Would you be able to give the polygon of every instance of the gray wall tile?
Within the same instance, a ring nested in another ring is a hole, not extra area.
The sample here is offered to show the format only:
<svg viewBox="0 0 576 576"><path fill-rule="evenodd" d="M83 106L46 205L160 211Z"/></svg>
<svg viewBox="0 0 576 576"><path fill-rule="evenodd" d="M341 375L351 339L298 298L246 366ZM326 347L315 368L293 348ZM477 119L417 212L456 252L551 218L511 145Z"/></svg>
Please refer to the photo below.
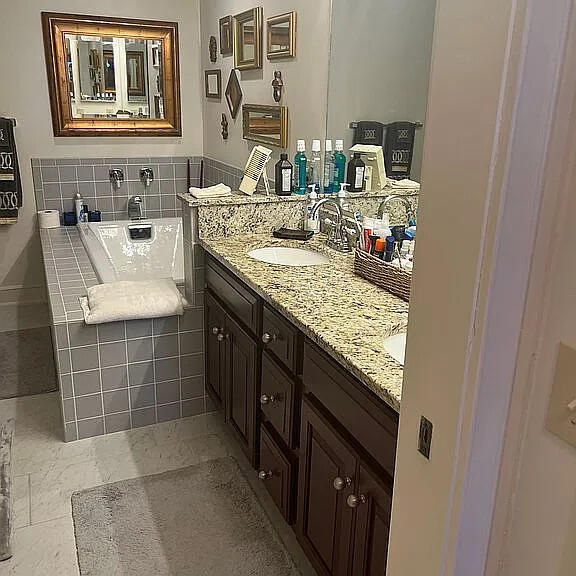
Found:
<svg viewBox="0 0 576 576"><path fill-rule="evenodd" d="M126 322L126 331L128 339L135 338L143 337L152 335L152 320L132 320Z"/></svg>
<svg viewBox="0 0 576 576"><path fill-rule="evenodd" d="M92 419L80 421L77 423L78 429L78 438L81 439L98 436L104 434L104 421L102 417Z"/></svg>
<svg viewBox="0 0 576 576"><path fill-rule="evenodd" d="M178 379L180 377L179 372L179 363L178 358L174 358L170 359L163 359L155 361L155 366L156 382L160 382L165 381Z"/></svg>
<svg viewBox="0 0 576 576"><path fill-rule="evenodd" d="M148 408L141 410L134 410L131 412L132 420L132 427L136 428L149 425L156 423L156 412L154 408Z"/></svg>
<svg viewBox="0 0 576 576"><path fill-rule="evenodd" d="M182 403L182 416L187 417L199 415L204 413L204 398L200 398L196 399L188 400Z"/></svg>
<svg viewBox="0 0 576 576"><path fill-rule="evenodd" d="M93 370L91 371L73 373L74 393L76 396L80 396L92 394L100 392L100 370Z"/></svg>
<svg viewBox="0 0 576 576"><path fill-rule="evenodd" d="M117 366L115 367L104 368L101 370L102 380L102 386L103 390L114 390L128 387L128 380L127 371L125 366Z"/></svg>
<svg viewBox="0 0 576 576"><path fill-rule="evenodd" d="M72 361L72 366L74 371L83 371L98 368L98 350L97 346L89 346L87 347L71 349Z"/></svg>
<svg viewBox="0 0 576 576"><path fill-rule="evenodd" d="M98 326L98 337L100 343L113 342L123 340L125 339L125 327L124 322L114 322L110 323L102 324Z"/></svg>
<svg viewBox="0 0 576 576"><path fill-rule="evenodd" d="M162 404L166 404L176 402L180 400L180 382L177 380L175 381L159 383L156 386L156 402L158 405Z"/></svg>
<svg viewBox="0 0 576 576"><path fill-rule="evenodd" d="M157 318L153 320L153 328L155 336L160 335L175 333L178 331L178 316L171 316L173 317Z"/></svg>
<svg viewBox="0 0 576 576"><path fill-rule="evenodd" d="M154 365L149 362L138 364L128 364L129 382L129 386L138 386L155 382L154 381Z"/></svg>
<svg viewBox="0 0 576 576"><path fill-rule="evenodd" d="M204 373L204 354L195 354L197 355L183 356L180 358L181 374L182 378L201 375Z"/></svg>
<svg viewBox="0 0 576 576"><path fill-rule="evenodd" d="M63 401L63 410L64 420L66 423L74 421L76 418L74 399L67 399Z"/></svg>
<svg viewBox="0 0 576 576"><path fill-rule="evenodd" d="M76 424L75 422L73 422L65 424L64 435L64 440L65 442L69 442L76 441L78 438Z"/></svg>
<svg viewBox="0 0 576 576"><path fill-rule="evenodd" d="M71 347L75 347L91 345L97 343L97 331L96 326L89 326L83 323L69 323L68 325Z"/></svg>
<svg viewBox="0 0 576 576"><path fill-rule="evenodd" d="M64 349L69 347L68 333L66 324L59 324L54 327L54 334L57 344L57 349Z"/></svg>
<svg viewBox="0 0 576 576"><path fill-rule="evenodd" d="M61 394L63 398L70 398L74 395L72 383L72 377L71 373L66 375L62 375L59 379L60 387Z"/></svg>
<svg viewBox="0 0 576 576"><path fill-rule="evenodd" d="M188 331L199 330L203 328L203 312L204 312L202 308L193 308L186 311L180 318L180 331Z"/></svg>
<svg viewBox="0 0 576 576"><path fill-rule="evenodd" d="M178 356L178 334L173 334L171 335L162 336L154 338L154 357L158 359L162 358L166 358Z"/></svg>
<svg viewBox="0 0 576 576"><path fill-rule="evenodd" d="M181 333L179 337L180 339L180 354L184 355L202 353L203 349L204 337L204 332L202 331L193 332Z"/></svg>
<svg viewBox="0 0 576 576"><path fill-rule="evenodd" d="M96 395L79 397L75 398L76 408L76 414L77 420L91 418L102 415L102 398L100 394L94 394Z"/></svg>
<svg viewBox="0 0 576 576"><path fill-rule="evenodd" d="M118 412L128 411L130 407L128 393L128 389L124 389L111 392L107 392L103 394L104 411L107 414Z"/></svg>
<svg viewBox="0 0 576 576"><path fill-rule="evenodd" d="M58 351L57 357L58 361L58 371L60 375L67 374L71 372L70 359L70 353L68 349Z"/></svg>
<svg viewBox="0 0 576 576"><path fill-rule="evenodd" d="M121 365L126 364L126 345L124 341L121 342L100 344L100 361L102 367Z"/></svg>
<svg viewBox="0 0 576 576"><path fill-rule="evenodd" d="M153 385L149 386L143 386L134 388L130 388L130 400L132 409L136 409L148 407L155 405L155 389Z"/></svg>
<svg viewBox="0 0 576 576"><path fill-rule="evenodd" d="M198 398L204 396L205 392L204 387L204 376L196 376L198 377L186 378L181 379L182 399L189 399Z"/></svg>
<svg viewBox="0 0 576 576"><path fill-rule="evenodd" d="M128 363L138 362L152 360L153 356L153 351L152 338L144 338L142 339L130 340L127 342L128 352Z"/></svg>
<svg viewBox="0 0 576 576"><path fill-rule="evenodd" d="M131 425L130 419L130 415L127 411L126 413L113 414L105 416L106 431L108 434L122 431L130 429Z"/></svg>
<svg viewBox="0 0 576 576"><path fill-rule="evenodd" d="M165 422L175 420L181 418L181 408L180 403L175 403L173 404L165 405L157 407L158 422Z"/></svg>

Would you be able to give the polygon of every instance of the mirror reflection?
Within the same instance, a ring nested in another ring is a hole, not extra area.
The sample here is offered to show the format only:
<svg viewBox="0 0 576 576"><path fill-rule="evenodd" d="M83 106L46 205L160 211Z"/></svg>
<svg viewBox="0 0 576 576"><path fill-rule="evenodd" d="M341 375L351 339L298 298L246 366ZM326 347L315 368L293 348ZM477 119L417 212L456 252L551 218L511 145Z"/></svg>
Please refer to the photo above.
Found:
<svg viewBox="0 0 576 576"><path fill-rule="evenodd" d="M243 105L243 126L244 138L248 140L264 143L282 148L286 147L287 141L287 109L283 107L251 105Z"/></svg>
<svg viewBox="0 0 576 576"><path fill-rule="evenodd" d="M141 118L164 119L164 102L162 90L162 42L158 40L65 34L70 103L73 118Z"/></svg>
<svg viewBox="0 0 576 576"><path fill-rule="evenodd" d="M287 20L273 24L272 23L270 30L270 52L282 52L290 49L290 22Z"/></svg>
<svg viewBox="0 0 576 576"><path fill-rule="evenodd" d="M242 24L242 41L241 45L242 49L242 60L246 61L249 60L253 60L255 57L255 24L253 20L251 21L247 21Z"/></svg>

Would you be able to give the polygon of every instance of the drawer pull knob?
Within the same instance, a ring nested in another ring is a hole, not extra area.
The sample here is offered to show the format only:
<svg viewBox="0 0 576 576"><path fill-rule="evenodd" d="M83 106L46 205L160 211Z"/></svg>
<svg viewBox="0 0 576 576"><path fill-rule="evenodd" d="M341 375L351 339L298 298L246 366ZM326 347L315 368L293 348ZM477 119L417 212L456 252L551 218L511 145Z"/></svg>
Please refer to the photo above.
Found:
<svg viewBox="0 0 576 576"><path fill-rule="evenodd" d="M225 335L221 333L220 332L217 336L217 340L220 342L221 342L225 339Z"/></svg>
<svg viewBox="0 0 576 576"><path fill-rule="evenodd" d="M260 401L261 405L265 405L276 402L278 399L278 397L272 394L270 395L263 394L260 398Z"/></svg>
<svg viewBox="0 0 576 576"><path fill-rule="evenodd" d="M264 333L262 336L262 341L264 344L268 344L277 340L277 335L274 334L272 335L268 333Z"/></svg>
<svg viewBox="0 0 576 576"><path fill-rule="evenodd" d="M347 504L350 508L356 508L362 504L366 503L367 499L364 495L357 496L352 494L352 495L348 496L347 501L346 500Z"/></svg>
<svg viewBox="0 0 576 576"><path fill-rule="evenodd" d="M212 330L212 334L214 335L218 335L220 333L221 329L217 327L213 327Z"/></svg>
<svg viewBox="0 0 576 576"><path fill-rule="evenodd" d="M261 481L264 481L272 477L273 475L272 471L267 471L261 470L260 472L259 470L258 476Z"/></svg>
<svg viewBox="0 0 576 576"><path fill-rule="evenodd" d="M340 477L336 477L333 482L333 486L335 490L340 491L347 487L351 486L353 480L349 477L345 477L347 478L343 479Z"/></svg>

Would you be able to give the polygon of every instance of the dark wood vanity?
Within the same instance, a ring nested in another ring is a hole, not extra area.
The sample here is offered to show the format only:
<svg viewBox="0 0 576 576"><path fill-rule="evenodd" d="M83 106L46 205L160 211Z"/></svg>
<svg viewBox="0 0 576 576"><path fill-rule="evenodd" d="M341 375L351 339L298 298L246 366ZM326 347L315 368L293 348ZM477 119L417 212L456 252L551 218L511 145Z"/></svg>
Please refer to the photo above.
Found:
<svg viewBox="0 0 576 576"><path fill-rule="evenodd" d="M222 410L226 420L287 522L292 525L302 546L319 574L343 576L385 575L398 423L398 414L306 336L270 304L257 295L232 272L211 256L206 257L206 382L209 393Z"/></svg>

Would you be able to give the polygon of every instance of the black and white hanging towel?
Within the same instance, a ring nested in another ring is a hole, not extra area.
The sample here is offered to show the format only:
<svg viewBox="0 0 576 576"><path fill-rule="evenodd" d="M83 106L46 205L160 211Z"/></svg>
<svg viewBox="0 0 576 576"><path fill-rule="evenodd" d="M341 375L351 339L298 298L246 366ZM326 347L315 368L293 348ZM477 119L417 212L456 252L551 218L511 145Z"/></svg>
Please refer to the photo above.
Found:
<svg viewBox="0 0 576 576"><path fill-rule="evenodd" d="M22 205L22 190L14 132L14 120L7 118L0 118L0 224L8 224L15 223L18 218L18 210Z"/></svg>

